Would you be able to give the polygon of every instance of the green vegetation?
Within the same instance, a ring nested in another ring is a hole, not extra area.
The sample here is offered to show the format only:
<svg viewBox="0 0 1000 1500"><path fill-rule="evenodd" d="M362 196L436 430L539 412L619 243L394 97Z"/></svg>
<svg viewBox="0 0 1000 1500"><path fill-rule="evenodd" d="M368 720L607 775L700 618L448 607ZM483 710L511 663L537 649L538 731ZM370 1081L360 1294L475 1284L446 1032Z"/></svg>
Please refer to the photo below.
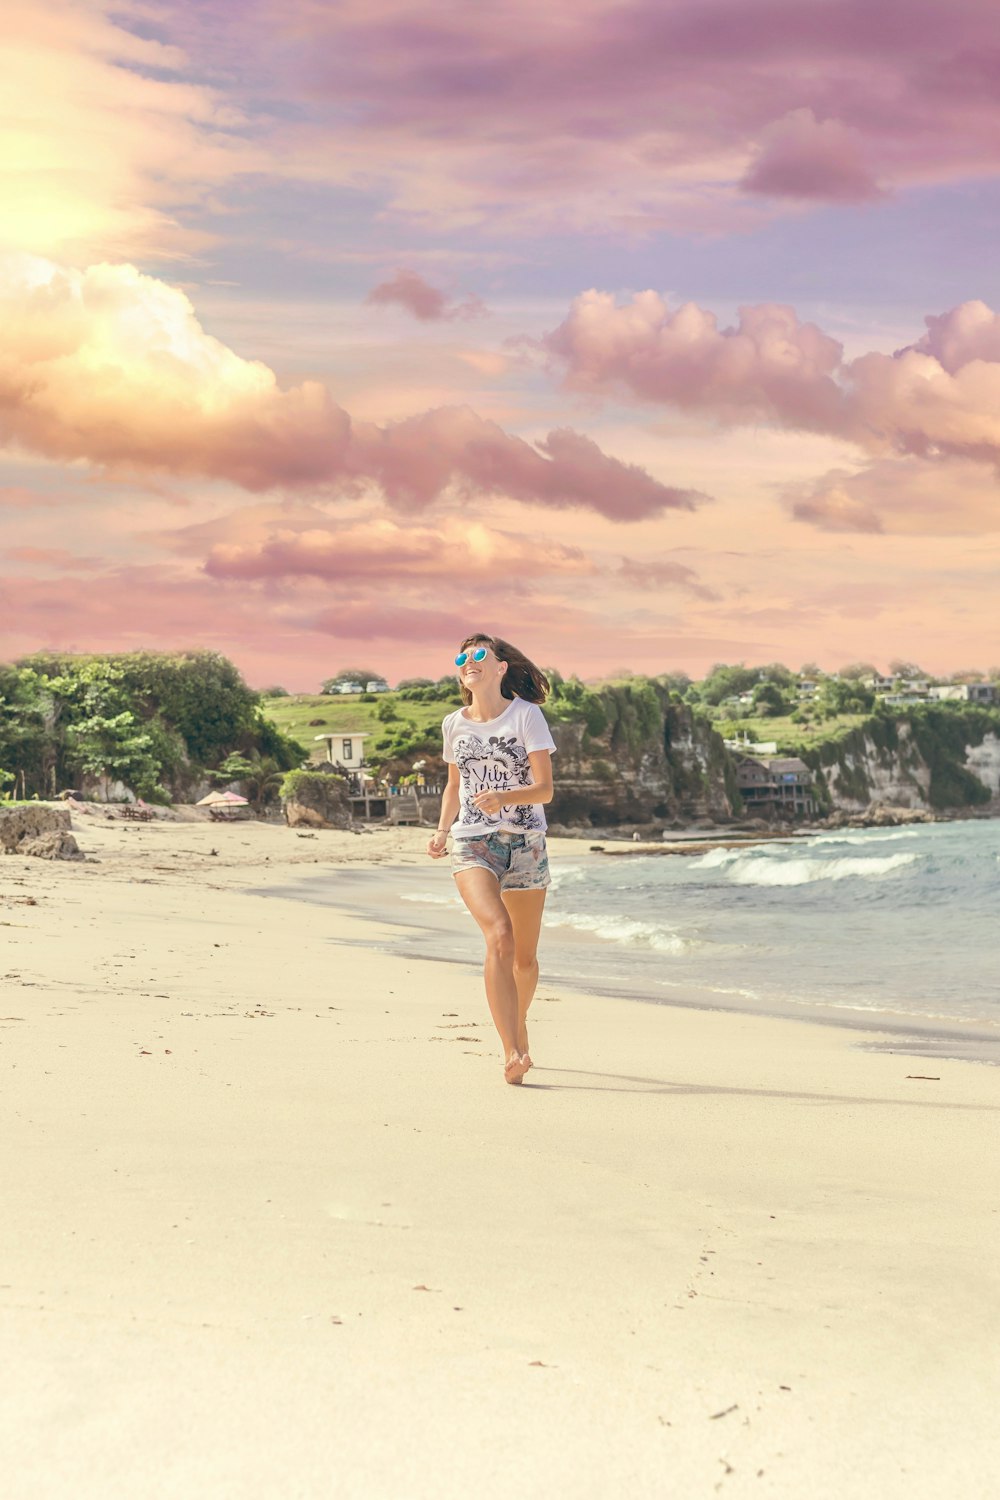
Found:
<svg viewBox="0 0 1000 1500"><path fill-rule="evenodd" d="M285 769L273 755L262 755L255 749L246 754L235 752L227 756L217 769L208 772L209 778L221 786L237 783L242 786L255 811L260 813L268 803L275 800Z"/></svg>
<svg viewBox="0 0 1000 1500"><path fill-rule="evenodd" d="M426 683L376 695L296 695L264 701L263 710L281 733L305 744L310 761L317 762L325 756L325 745L316 735L346 736L364 733L372 737L365 741L365 761L374 769L395 775L408 768L408 761L423 756L441 755L441 721L446 714L463 703L454 676L437 683Z"/></svg>
<svg viewBox="0 0 1000 1500"><path fill-rule="evenodd" d="M848 713L829 720L804 719L794 713L764 720L757 717L713 717L711 723L724 740L746 735L753 741L775 741L778 755L800 755L821 745L837 741L866 722L870 716L862 713Z"/></svg>
<svg viewBox="0 0 1000 1500"><path fill-rule="evenodd" d="M346 786L346 779L332 772L315 771L304 768L289 771L281 781L279 794L282 800L298 800L300 795L332 781Z"/></svg>
<svg viewBox="0 0 1000 1500"><path fill-rule="evenodd" d="M209 652L166 654L138 652L108 656L41 653L0 668L0 767L21 797L48 797L86 781L104 795L118 781L149 800L167 801L200 782L233 754L271 758L282 771L304 759L302 747L287 738L261 713L260 696L248 688L233 665L220 655Z"/></svg>
<svg viewBox="0 0 1000 1500"><path fill-rule="evenodd" d="M923 705L909 712L915 743L931 771L929 798L931 806L938 809L980 805L990 800L990 791L965 767L966 747L980 745L988 731L1000 735L1000 710L956 703L956 705Z"/></svg>
<svg viewBox="0 0 1000 1500"><path fill-rule="evenodd" d="M83 784L106 794L119 781L151 801L180 796L206 779L239 786L259 811L287 790L289 774L325 755L319 735L365 735L365 761L393 781L412 777L414 760L424 759L432 776L441 769L440 719L463 701L455 677L405 679L393 692L301 695L275 688L265 697L248 688L231 662L212 652L163 654L138 652L111 656L40 654L0 669L0 796L30 800ZM722 739L774 740L778 754L801 756L814 772L821 807L843 799L866 802L873 758L903 782L930 767L929 801L934 808L970 807L989 800L989 792L965 766L967 750L990 731L1000 734L1000 707L979 707L962 702L888 706L863 685L864 663L827 678L811 665L800 674L818 685L813 694L799 694L798 677L780 663L751 668L718 663L700 684L679 673L648 677L625 672L591 684L546 668L553 689L544 709L552 725L576 726L564 745L566 771L607 788L607 807L644 802L657 816L727 803L739 808L734 758ZM369 681L380 674L350 669L327 680Z"/></svg>

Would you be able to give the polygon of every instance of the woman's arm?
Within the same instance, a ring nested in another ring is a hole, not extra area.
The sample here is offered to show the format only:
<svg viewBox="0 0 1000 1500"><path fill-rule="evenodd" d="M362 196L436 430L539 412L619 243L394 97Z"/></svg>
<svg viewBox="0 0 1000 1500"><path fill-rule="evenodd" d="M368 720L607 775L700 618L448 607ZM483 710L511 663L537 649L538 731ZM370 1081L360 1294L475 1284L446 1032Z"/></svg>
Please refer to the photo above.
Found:
<svg viewBox="0 0 1000 1500"><path fill-rule="evenodd" d="M551 753L548 749L528 753L533 779L532 784L524 787L482 792L473 797L473 802L482 811L495 814L502 806L547 803L553 798L553 785Z"/></svg>

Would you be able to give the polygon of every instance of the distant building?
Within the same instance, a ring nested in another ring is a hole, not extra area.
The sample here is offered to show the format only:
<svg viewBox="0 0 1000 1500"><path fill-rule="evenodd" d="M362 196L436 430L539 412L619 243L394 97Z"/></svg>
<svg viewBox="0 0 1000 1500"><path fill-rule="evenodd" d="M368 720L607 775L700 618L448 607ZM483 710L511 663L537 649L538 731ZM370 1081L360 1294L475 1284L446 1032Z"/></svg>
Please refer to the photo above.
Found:
<svg viewBox="0 0 1000 1500"><path fill-rule="evenodd" d="M997 701L997 690L995 685L990 683L960 683L956 684L947 684L929 688L928 698L934 701L961 701L982 704L991 704Z"/></svg>
<svg viewBox="0 0 1000 1500"><path fill-rule="evenodd" d="M365 691L371 693L390 692L389 684L383 679L375 679L368 682L365 687Z"/></svg>
<svg viewBox="0 0 1000 1500"><path fill-rule="evenodd" d="M784 815L811 815L818 809L813 790L812 774L804 762L796 757L759 759L752 756L743 756L736 764L737 785L746 810L751 813L756 812L778 811Z"/></svg>
<svg viewBox="0 0 1000 1500"><path fill-rule="evenodd" d="M314 740L325 742L326 748L325 760L339 770L351 773L356 777L361 771L364 763L363 742L372 735L368 733L340 732L316 735Z"/></svg>
<svg viewBox="0 0 1000 1500"><path fill-rule="evenodd" d="M776 754L777 748L777 742L773 741L767 742L751 740L747 732L738 733L734 738L722 741L726 748L735 752L742 752L764 756Z"/></svg>

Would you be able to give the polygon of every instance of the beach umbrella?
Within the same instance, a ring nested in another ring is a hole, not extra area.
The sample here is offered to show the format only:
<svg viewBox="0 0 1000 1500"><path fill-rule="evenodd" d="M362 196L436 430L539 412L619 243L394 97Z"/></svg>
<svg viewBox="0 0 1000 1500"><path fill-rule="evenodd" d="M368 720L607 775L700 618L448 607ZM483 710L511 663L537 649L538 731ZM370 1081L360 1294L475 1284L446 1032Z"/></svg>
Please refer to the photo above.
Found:
<svg viewBox="0 0 1000 1500"><path fill-rule="evenodd" d="M224 804L228 801L225 794L217 791L212 791L195 804L197 806L210 806Z"/></svg>
<svg viewBox="0 0 1000 1500"><path fill-rule="evenodd" d="M249 805L249 799L229 791L226 791L221 794L222 801L229 805Z"/></svg>

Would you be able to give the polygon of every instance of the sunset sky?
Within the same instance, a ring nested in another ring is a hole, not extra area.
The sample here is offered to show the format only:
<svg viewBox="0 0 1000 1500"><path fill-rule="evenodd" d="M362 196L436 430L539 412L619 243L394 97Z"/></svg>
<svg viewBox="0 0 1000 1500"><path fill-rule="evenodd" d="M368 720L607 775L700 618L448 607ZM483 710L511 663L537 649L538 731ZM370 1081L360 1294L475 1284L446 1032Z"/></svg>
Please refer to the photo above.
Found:
<svg viewBox="0 0 1000 1500"><path fill-rule="evenodd" d="M1000 663L1000 253L1000 11L988 0L492 0L229 0L13 3L1 37L0 659L35 651L207 647L231 655L252 684L309 691L343 665L438 678L469 631L503 634L541 664L589 678L611 670L704 672L713 662L915 660L931 672Z"/></svg>

